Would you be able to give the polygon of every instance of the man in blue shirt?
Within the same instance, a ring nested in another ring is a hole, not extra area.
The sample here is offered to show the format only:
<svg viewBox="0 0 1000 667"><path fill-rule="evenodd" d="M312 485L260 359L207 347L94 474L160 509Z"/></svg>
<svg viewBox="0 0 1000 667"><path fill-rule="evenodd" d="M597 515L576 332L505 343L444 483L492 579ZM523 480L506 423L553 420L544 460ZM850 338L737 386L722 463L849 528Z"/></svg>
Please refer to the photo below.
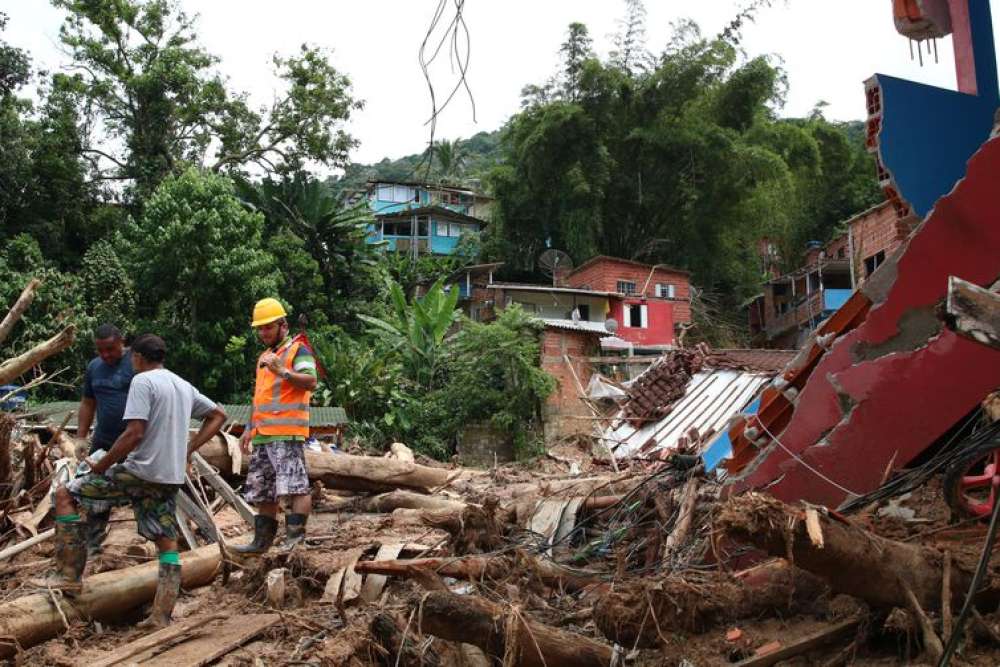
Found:
<svg viewBox="0 0 1000 667"><path fill-rule="evenodd" d="M85 372L81 403L78 412L77 438L86 439L96 415L97 420L90 446L91 452L101 449L108 450L126 428L123 415L130 385L134 374L130 356L127 352L121 332L112 324L102 324L94 332L94 343L98 356L89 363Z"/></svg>
<svg viewBox="0 0 1000 667"><path fill-rule="evenodd" d="M119 329L111 324L102 324L94 331L94 343L98 356L89 363L85 372L82 397L78 411L77 438L86 440L96 414L97 421L90 443L90 453L102 449L108 452L127 426L123 418L127 397L134 373L130 355ZM101 553L101 546L106 535L107 516L103 516L104 521L94 522L87 538L88 552L91 557Z"/></svg>

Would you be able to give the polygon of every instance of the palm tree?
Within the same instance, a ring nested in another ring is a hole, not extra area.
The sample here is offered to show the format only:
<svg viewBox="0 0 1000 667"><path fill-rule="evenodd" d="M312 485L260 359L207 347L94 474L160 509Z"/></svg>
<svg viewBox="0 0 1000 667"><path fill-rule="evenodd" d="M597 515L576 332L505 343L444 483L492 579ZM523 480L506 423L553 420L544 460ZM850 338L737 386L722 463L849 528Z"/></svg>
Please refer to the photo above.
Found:
<svg viewBox="0 0 1000 667"><path fill-rule="evenodd" d="M442 181L456 180L465 169L466 154L459 138L451 141L442 140L434 144L432 152L432 159L437 161L437 176Z"/></svg>

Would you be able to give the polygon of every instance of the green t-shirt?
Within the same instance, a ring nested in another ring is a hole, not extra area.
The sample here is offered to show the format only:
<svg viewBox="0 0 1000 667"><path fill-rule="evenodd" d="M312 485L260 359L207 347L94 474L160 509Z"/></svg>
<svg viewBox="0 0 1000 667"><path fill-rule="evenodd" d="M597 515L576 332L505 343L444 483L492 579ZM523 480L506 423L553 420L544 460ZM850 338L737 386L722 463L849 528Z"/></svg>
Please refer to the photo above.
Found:
<svg viewBox="0 0 1000 667"><path fill-rule="evenodd" d="M293 371L297 373L304 373L317 377L316 365L314 357L310 350L304 345L300 345L296 353L293 363ZM305 440L300 436L272 435L255 435L252 441L254 445L267 443L277 441L300 441ZM287 344L289 339L287 337L280 347L282 347Z"/></svg>

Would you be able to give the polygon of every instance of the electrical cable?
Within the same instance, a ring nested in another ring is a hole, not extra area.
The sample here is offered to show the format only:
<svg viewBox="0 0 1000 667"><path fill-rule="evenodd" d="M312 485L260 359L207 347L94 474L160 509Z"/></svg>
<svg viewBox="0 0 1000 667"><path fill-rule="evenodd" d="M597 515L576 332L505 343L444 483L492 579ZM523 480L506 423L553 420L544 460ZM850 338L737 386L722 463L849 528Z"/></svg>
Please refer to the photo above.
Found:
<svg viewBox="0 0 1000 667"><path fill-rule="evenodd" d="M992 553L1000 517L1000 499L994 486L993 501L993 508L986 539L975 574L968 590L963 607L955 623L947 644L936 667L947 667L961 637L962 629L972 608L975 595L981 584L989 563Z"/></svg>

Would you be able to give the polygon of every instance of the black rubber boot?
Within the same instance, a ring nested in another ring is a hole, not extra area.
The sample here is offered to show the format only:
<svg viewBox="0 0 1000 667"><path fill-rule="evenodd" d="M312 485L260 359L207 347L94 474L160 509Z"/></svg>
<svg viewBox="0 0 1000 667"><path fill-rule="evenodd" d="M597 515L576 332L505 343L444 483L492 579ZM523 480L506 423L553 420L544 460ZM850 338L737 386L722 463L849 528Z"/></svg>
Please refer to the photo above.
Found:
<svg viewBox="0 0 1000 667"><path fill-rule="evenodd" d="M108 526L110 518L110 511L104 513L88 515L86 534L87 552L88 558L93 558L101 554L103 550L103 543L108 533Z"/></svg>
<svg viewBox="0 0 1000 667"><path fill-rule="evenodd" d="M173 610L180 593L181 581L181 564L160 563L158 580L156 592L149 617L136 626L145 629L155 629L164 627L170 624Z"/></svg>
<svg viewBox="0 0 1000 667"><path fill-rule="evenodd" d="M300 544L304 546L305 538L306 524L308 515L295 513L286 514L286 531L284 540L280 548L281 551L290 551Z"/></svg>
<svg viewBox="0 0 1000 667"><path fill-rule="evenodd" d="M277 533L278 523L276 519L260 514L256 514L254 522L254 536L253 541L245 545L239 545L231 547L231 551L242 554L257 554L266 552L272 545Z"/></svg>
<svg viewBox="0 0 1000 667"><path fill-rule="evenodd" d="M76 595L82 588L82 577L87 561L87 523L77 521L68 523L56 521L54 531L54 569L43 578L30 581L37 586L61 590L68 595Z"/></svg>

